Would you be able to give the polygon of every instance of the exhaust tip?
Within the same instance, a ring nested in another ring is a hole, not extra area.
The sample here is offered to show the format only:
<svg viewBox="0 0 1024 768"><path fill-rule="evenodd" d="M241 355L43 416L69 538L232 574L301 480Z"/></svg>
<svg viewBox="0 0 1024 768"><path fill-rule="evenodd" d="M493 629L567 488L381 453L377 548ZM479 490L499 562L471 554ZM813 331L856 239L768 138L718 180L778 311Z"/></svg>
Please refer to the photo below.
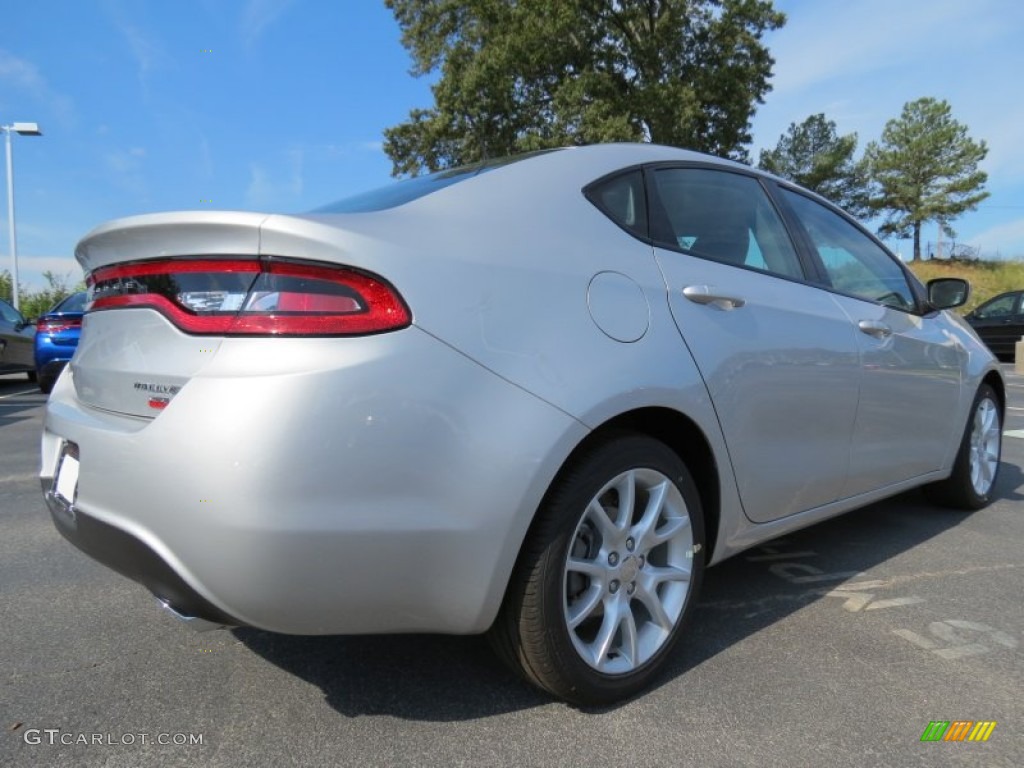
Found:
<svg viewBox="0 0 1024 768"><path fill-rule="evenodd" d="M165 599L161 598L157 598L157 602L163 610L171 615L177 620L185 624L194 631L199 632L206 632L228 628L226 624L205 619L200 617L187 615L182 613L177 610Z"/></svg>

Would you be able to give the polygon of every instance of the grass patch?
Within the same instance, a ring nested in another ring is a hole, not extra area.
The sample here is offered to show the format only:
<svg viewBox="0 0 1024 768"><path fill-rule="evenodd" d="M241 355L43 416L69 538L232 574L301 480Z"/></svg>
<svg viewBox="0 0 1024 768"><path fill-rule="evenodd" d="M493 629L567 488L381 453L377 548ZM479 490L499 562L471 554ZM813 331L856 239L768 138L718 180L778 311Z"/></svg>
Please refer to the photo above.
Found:
<svg viewBox="0 0 1024 768"><path fill-rule="evenodd" d="M965 313L996 295L1009 291L1024 289L1024 261L961 261L944 259L909 262L908 265L917 277L925 283L929 280L942 277L956 277L966 279L970 282L972 288L970 301L957 311Z"/></svg>

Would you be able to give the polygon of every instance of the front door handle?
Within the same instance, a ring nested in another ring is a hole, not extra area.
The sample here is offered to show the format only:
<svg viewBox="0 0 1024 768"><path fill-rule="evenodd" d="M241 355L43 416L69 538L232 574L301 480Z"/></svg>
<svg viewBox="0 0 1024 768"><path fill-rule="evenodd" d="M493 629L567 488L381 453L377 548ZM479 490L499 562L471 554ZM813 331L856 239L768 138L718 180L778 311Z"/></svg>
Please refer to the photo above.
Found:
<svg viewBox="0 0 1024 768"><path fill-rule="evenodd" d="M862 320L857 324L860 331L868 335L881 340L885 339L892 335L893 331L887 324L878 321L868 320Z"/></svg>
<svg viewBox="0 0 1024 768"><path fill-rule="evenodd" d="M684 287L682 291L685 298L697 304L710 305L718 309L726 311L742 307L747 303L742 298L721 294L708 285L694 285Z"/></svg>

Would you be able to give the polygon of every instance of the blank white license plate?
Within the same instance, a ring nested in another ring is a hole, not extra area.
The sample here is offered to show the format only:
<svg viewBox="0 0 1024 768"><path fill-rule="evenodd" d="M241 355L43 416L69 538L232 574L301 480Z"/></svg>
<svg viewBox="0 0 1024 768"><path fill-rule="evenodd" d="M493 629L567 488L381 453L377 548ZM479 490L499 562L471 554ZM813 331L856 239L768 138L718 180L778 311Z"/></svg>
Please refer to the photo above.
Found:
<svg viewBox="0 0 1024 768"><path fill-rule="evenodd" d="M57 472L54 485L56 495L61 498L69 505L74 503L79 475L79 462L76 457L65 451L62 455Z"/></svg>

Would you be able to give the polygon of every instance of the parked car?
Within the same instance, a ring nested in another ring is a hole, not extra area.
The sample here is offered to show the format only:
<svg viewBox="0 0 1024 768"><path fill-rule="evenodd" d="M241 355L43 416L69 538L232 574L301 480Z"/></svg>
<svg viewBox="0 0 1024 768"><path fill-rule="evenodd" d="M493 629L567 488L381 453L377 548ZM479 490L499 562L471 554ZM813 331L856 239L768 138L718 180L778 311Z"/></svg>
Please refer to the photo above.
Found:
<svg viewBox="0 0 1024 768"><path fill-rule="evenodd" d="M1001 359L1012 361L1015 359L1015 344L1024 337L1024 312L1021 307L1024 289L1001 294L985 302L964 317L992 352Z"/></svg>
<svg viewBox="0 0 1024 768"><path fill-rule="evenodd" d="M21 312L0 298L0 374L23 372L28 374L30 381L34 381L36 376L33 361L32 346L35 329L34 324L26 319Z"/></svg>
<svg viewBox="0 0 1024 768"><path fill-rule="evenodd" d="M78 344L87 293L77 292L65 298L38 319L34 344L34 356L38 385L42 392L49 393L64 367L73 355Z"/></svg>
<svg viewBox="0 0 1024 768"><path fill-rule="evenodd" d="M990 503L999 464L1005 387L996 361L961 319L946 311L968 299L967 282L948 278L922 285L874 236L820 197L746 166L678 149L648 145L603 145L546 152L409 179L302 215L213 212L151 214L113 221L89 232L76 248L91 292L78 352L54 389L46 408L41 477L54 524L78 548L148 587L167 609L196 626L247 625L284 633L488 632L501 656L537 686L575 703L602 704L633 695L657 675L693 612L705 568L754 545L919 485L938 503L975 510Z"/></svg>

